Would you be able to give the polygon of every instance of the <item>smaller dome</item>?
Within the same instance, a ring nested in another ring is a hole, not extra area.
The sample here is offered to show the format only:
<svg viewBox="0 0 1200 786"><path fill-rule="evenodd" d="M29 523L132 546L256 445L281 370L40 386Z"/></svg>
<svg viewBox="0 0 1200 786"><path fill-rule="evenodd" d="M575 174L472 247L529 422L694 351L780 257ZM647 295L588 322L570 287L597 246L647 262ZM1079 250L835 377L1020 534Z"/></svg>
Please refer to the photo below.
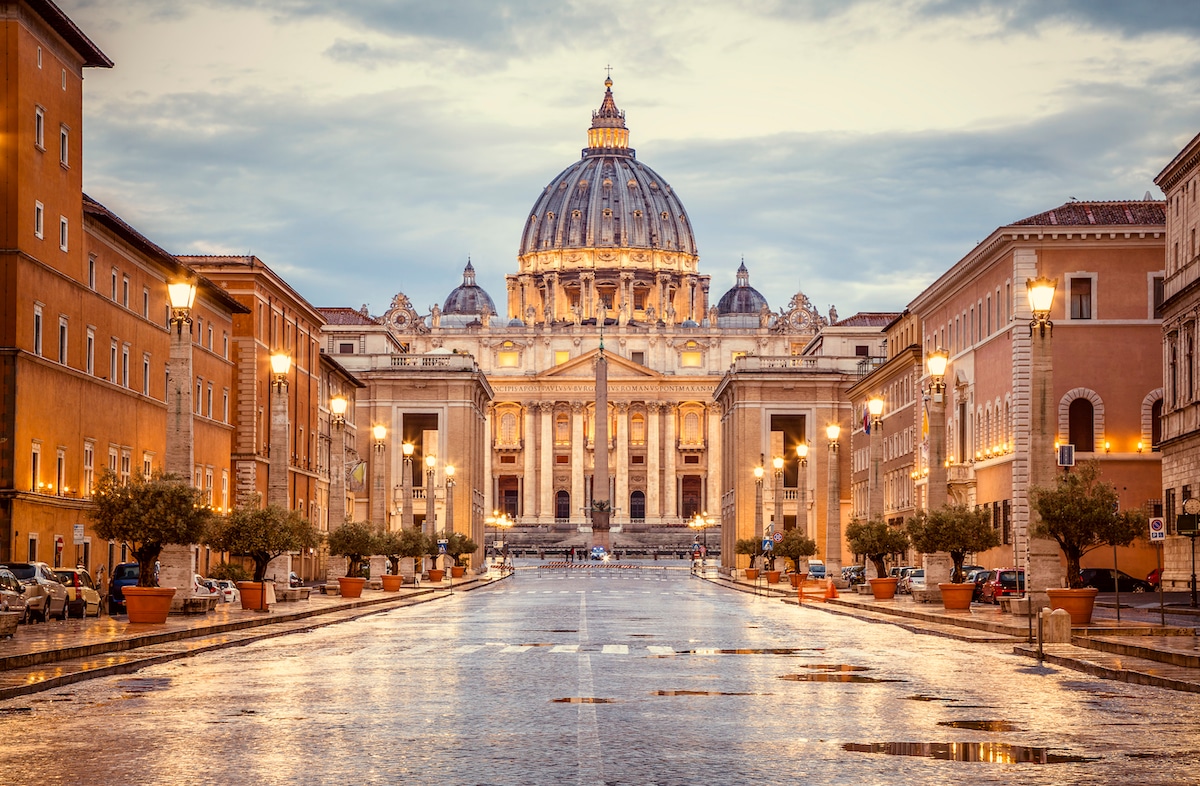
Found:
<svg viewBox="0 0 1200 786"><path fill-rule="evenodd" d="M748 270L743 261L737 272L737 283L721 297L717 305L718 316L743 315L759 315L763 307L768 305L766 298L749 284L749 277Z"/></svg>
<svg viewBox="0 0 1200 786"><path fill-rule="evenodd" d="M699 323L689 318L684 320L681 324L681 328L688 329L696 328L700 327Z"/></svg>
<svg viewBox="0 0 1200 786"><path fill-rule="evenodd" d="M485 313L496 314L494 302L483 288L477 285L475 281L475 271L469 258L463 273L463 283L452 291L446 299L442 309L443 315L464 315L479 316Z"/></svg>
<svg viewBox="0 0 1200 786"><path fill-rule="evenodd" d="M514 317L514 318L510 320L507 326L510 327L525 327L525 323L518 317Z"/></svg>

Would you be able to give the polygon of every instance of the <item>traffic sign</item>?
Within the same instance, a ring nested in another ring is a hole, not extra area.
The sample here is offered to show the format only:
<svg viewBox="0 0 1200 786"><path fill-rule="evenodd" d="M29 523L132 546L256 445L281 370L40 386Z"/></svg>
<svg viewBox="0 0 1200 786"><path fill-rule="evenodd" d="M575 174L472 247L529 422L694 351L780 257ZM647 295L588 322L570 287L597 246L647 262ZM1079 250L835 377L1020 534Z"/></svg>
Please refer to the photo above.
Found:
<svg viewBox="0 0 1200 786"><path fill-rule="evenodd" d="M1150 541L1160 541L1165 540L1165 520L1160 517L1153 517L1149 519Z"/></svg>
<svg viewBox="0 0 1200 786"><path fill-rule="evenodd" d="M764 538L762 542L762 551L769 551L773 550L773 540L770 538Z"/></svg>
<svg viewBox="0 0 1200 786"><path fill-rule="evenodd" d="M783 541L784 536L782 532L775 532L772 536L772 538L775 543L779 543Z"/></svg>
<svg viewBox="0 0 1200 786"><path fill-rule="evenodd" d="M74 545L81 545L85 543L85 528L83 524L73 524L73 541Z"/></svg>

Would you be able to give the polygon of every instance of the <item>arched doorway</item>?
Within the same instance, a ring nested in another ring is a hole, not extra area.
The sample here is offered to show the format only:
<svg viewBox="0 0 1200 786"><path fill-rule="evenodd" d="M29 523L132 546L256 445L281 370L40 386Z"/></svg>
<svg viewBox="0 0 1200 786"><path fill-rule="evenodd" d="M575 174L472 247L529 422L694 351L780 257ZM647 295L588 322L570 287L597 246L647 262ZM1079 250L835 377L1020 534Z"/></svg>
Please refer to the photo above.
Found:
<svg viewBox="0 0 1200 786"><path fill-rule="evenodd" d="M639 490L634 490L630 496L630 518L634 521L644 521L645 517L646 506L645 493Z"/></svg>
<svg viewBox="0 0 1200 786"><path fill-rule="evenodd" d="M567 522L570 518L570 493L564 490L557 491L555 502L555 517L558 522Z"/></svg>

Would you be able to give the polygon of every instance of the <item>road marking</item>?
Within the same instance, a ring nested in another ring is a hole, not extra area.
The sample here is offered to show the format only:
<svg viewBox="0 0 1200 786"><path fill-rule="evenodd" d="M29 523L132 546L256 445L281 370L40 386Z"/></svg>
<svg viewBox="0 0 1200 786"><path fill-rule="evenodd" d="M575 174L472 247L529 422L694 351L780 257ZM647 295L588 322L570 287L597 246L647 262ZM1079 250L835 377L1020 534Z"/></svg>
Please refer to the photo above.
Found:
<svg viewBox="0 0 1200 786"><path fill-rule="evenodd" d="M561 645L556 645L548 650L553 653L573 653L578 652L580 644L563 644Z"/></svg>
<svg viewBox="0 0 1200 786"><path fill-rule="evenodd" d="M533 648L531 645L509 645L499 650L499 654L523 653Z"/></svg>
<svg viewBox="0 0 1200 786"><path fill-rule="evenodd" d="M623 655L628 654L629 650L628 645L619 645L609 644L603 646L602 651L603 654L618 654Z"/></svg>
<svg viewBox="0 0 1200 786"><path fill-rule="evenodd" d="M675 651L672 647L660 646L648 646L647 648L651 654L658 655L674 655Z"/></svg>
<svg viewBox="0 0 1200 786"><path fill-rule="evenodd" d="M605 780L599 739L597 715L595 705L580 703L577 715L577 747L578 757L577 784L604 784ZM590 656L582 653L578 659L578 680L580 697L594 697L594 684ZM587 645L589 638L587 620L586 596L581 596L580 601L580 621L578 627L579 644Z"/></svg>

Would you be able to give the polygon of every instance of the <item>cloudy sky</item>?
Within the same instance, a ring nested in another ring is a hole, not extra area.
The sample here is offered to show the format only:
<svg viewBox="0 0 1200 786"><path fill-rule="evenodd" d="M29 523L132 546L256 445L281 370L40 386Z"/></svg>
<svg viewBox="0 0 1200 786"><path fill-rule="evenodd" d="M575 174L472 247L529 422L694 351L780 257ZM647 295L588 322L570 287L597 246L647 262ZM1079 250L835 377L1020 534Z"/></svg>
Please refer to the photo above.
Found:
<svg viewBox="0 0 1200 786"><path fill-rule="evenodd" d="M86 72L85 188L149 237L176 253L254 253L283 275L316 306L368 306L378 315L401 290L423 311L458 284L468 254L496 303L503 304L504 275L515 270L520 229L543 186L579 157L592 111L599 106L607 64L639 158L669 181L689 211L714 299L732 284L740 258L776 310L800 287L821 310L898 310L998 226L1075 199L1161 198L1152 178L1200 128L1200 4L1186 0L807 0L339 0L57 0L117 66Z"/></svg>

